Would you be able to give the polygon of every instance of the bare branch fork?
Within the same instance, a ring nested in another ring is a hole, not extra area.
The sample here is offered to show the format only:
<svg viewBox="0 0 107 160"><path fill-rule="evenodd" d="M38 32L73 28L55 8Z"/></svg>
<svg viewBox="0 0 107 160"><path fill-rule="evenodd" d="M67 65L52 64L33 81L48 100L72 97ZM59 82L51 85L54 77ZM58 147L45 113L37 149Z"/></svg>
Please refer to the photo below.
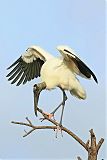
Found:
<svg viewBox="0 0 107 160"><path fill-rule="evenodd" d="M84 142L76 135L71 131L63 126L61 126L62 131L66 132L66 133L74 138L77 142L81 144L88 153L88 160L97 160L97 157L99 150L101 146L104 141L104 140L102 137L97 144L96 142L96 137L93 131L93 129L92 129L88 132L90 132L90 138L91 136L90 141L89 139L86 143ZM27 126L31 128L31 130L27 132L28 131L23 130L25 131L25 134L22 136L25 137L32 133L33 131L41 129L51 129L55 131L56 128L57 130L57 127L59 124L56 120L50 119L48 117L41 109L37 108L38 112L42 114L44 118L53 124L55 125L51 126L37 126L33 125L31 121L27 118L26 117L27 123L21 122L17 122L13 121L10 123L21 125ZM78 158L80 158L79 156Z"/></svg>

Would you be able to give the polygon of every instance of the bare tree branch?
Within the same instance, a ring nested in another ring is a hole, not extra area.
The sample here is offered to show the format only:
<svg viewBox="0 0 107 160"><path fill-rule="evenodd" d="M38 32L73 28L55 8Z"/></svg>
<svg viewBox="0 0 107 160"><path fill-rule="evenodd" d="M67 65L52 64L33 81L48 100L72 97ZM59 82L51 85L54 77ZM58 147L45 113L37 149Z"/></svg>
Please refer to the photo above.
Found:
<svg viewBox="0 0 107 160"><path fill-rule="evenodd" d="M29 131L30 132L25 131L25 135L22 136L25 137L32 133L35 129L34 128Z"/></svg>
<svg viewBox="0 0 107 160"><path fill-rule="evenodd" d="M29 117L26 117L26 119L28 122L28 123L32 125L31 121L27 118Z"/></svg>
<svg viewBox="0 0 107 160"><path fill-rule="evenodd" d="M96 148L96 137L93 131L93 129L92 129L88 132L90 132L91 138L91 146L93 146L93 150L97 149Z"/></svg>
<svg viewBox="0 0 107 160"><path fill-rule="evenodd" d="M53 130L58 128L55 126L35 126L27 123L21 122L12 121L11 123L21 125L27 126L32 128L36 130L39 129L53 129Z"/></svg>
<svg viewBox="0 0 107 160"><path fill-rule="evenodd" d="M101 146L104 141L104 140L105 139L101 138L97 145L97 154Z"/></svg>
<svg viewBox="0 0 107 160"><path fill-rule="evenodd" d="M80 138L71 131L66 128L62 126L61 127L62 131L64 131L70 135L71 136L77 141L87 150L88 150L87 146L86 145ZM59 124L59 123L52 119L49 119L48 117L41 109L37 108L37 109L44 117L45 118L49 121L56 125L57 127Z"/></svg>
<svg viewBox="0 0 107 160"><path fill-rule="evenodd" d="M90 140L87 140L86 145L88 149L89 147Z"/></svg>
<svg viewBox="0 0 107 160"><path fill-rule="evenodd" d="M52 119L49 119L48 117L41 109L37 108L38 112L40 112L43 116L43 117L55 125L56 126L37 126L33 125L29 119L27 118L29 117L26 118L28 122L29 123L20 122L16 122L12 121L11 123L22 125L24 125L32 128L34 129L32 129L23 136L25 137L34 131L38 129L53 129L53 130L57 129L57 126L59 126L59 123L56 121ZM85 143L76 135L71 131L63 126L61 126L61 130L67 133L71 136L78 142L87 150L88 150L88 149Z"/></svg>
<svg viewBox="0 0 107 160"><path fill-rule="evenodd" d="M78 156L77 158L78 160L82 160L81 157Z"/></svg>
<svg viewBox="0 0 107 160"><path fill-rule="evenodd" d="M92 128L89 132L90 132L91 139L91 143L88 148L88 160L97 160L97 157L99 149L104 141L104 140L105 139L101 138L97 145L96 141L96 137L94 132Z"/></svg>
<svg viewBox="0 0 107 160"><path fill-rule="evenodd" d="M65 127L63 126L61 126L61 134L63 130L65 132L74 138L77 142L81 144L88 153L88 160L97 160L97 158L98 152L101 146L104 141L104 140L105 139L101 138L97 145L96 141L96 137L92 128L90 131L88 132L90 132L91 140L87 140L87 142L85 143L76 135L71 131ZM31 128L31 130L27 132L27 131L24 132L26 133L22 136L25 137L32 133L33 131L41 129L51 129L55 131L57 128L58 130L59 123L54 119L50 119L47 114L42 111L41 109L37 108L38 112L42 114L44 118L45 119L52 123L53 125L54 123L54 126L48 125L50 126L37 126L33 125L31 121L30 121L28 117L26 117L27 123L21 122L17 122L13 121L10 123L21 125L23 125ZM83 160L79 157L77 157L78 160Z"/></svg>

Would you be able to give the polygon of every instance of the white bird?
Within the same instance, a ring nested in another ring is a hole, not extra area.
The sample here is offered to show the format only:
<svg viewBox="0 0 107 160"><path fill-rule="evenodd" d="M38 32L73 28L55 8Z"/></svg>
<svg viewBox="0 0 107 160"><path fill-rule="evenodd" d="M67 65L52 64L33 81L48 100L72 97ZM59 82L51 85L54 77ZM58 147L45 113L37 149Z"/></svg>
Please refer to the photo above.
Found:
<svg viewBox="0 0 107 160"><path fill-rule="evenodd" d="M58 87L62 90L63 94L63 100L59 106L50 114L49 113L49 117L53 116L57 109L61 106L62 106L62 110L60 122L60 125L62 125L62 119L65 103L67 99L67 97L65 91L66 90L70 91L71 94L76 97L80 99L86 99L86 92L80 83L80 82L77 77L77 75L90 79L91 79L92 76L96 82L97 83L98 83L97 79L95 75L86 65L86 64L79 59L74 51L74 50L67 46L63 45L57 47L57 50L61 53L61 57L55 57L42 49L38 46L32 46L28 48L24 54L11 65L8 69L13 68L11 72L7 75L9 81L12 80L11 84L16 83L14 82L18 81L16 85L18 86L22 83L24 84L29 81L35 78L40 77L41 77L41 81L42 83L35 85L34 86L34 101L35 113L37 116L37 106L40 93L45 88L49 90Z"/></svg>

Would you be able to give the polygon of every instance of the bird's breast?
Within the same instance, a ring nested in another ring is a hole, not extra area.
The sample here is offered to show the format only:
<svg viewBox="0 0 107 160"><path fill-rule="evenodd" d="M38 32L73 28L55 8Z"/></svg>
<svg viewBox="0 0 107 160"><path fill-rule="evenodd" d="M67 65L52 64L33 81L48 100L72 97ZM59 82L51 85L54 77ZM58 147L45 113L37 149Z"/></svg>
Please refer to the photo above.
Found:
<svg viewBox="0 0 107 160"><path fill-rule="evenodd" d="M52 58L52 59L46 61L43 65L41 69L41 76L46 73L48 74L52 74L52 72L56 72L55 71L59 69L57 68L60 68L62 66L63 62L62 60L56 58Z"/></svg>
<svg viewBox="0 0 107 160"><path fill-rule="evenodd" d="M86 98L86 94L84 89L81 85L79 81L76 77L73 71L69 69L69 67L62 61L64 60L59 59L55 58L57 59L51 59L45 62L42 67L41 70L41 77L42 81L44 81L46 83L47 89L52 89L58 86L59 86L63 89L65 90L69 90L71 94L81 99L85 99Z"/></svg>
<svg viewBox="0 0 107 160"><path fill-rule="evenodd" d="M74 76L71 78L75 78L74 74L72 74L68 67L64 64L62 59L61 59L53 58L55 59L51 59L45 62L42 67L41 70L41 76L42 82L43 80L46 84L48 89L50 89L54 88L58 86L62 87L64 89L69 89L69 77Z"/></svg>
<svg viewBox="0 0 107 160"><path fill-rule="evenodd" d="M59 72L61 75L63 65L63 61L61 59L53 58L49 60L44 63L41 69L41 77L42 81L44 81L48 87L48 89L54 88L59 85Z"/></svg>

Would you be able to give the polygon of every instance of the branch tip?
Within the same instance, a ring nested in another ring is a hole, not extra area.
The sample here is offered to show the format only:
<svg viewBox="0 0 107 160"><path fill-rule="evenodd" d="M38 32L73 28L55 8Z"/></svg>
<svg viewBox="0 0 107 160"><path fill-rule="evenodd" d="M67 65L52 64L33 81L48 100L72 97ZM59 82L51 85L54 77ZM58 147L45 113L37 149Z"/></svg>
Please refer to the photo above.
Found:
<svg viewBox="0 0 107 160"><path fill-rule="evenodd" d="M78 156L77 158L78 160L82 160L81 157Z"/></svg>
<svg viewBox="0 0 107 160"><path fill-rule="evenodd" d="M26 117L26 119L28 122L28 123L32 125L32 124L28 117Z"/></svg>
<svg viewBox="0 0 107 160"><path fill-rule="evenodd" d="M97 154L99 150L104 141L104 138L101 138L98 143L97 146Z"/></svg>

